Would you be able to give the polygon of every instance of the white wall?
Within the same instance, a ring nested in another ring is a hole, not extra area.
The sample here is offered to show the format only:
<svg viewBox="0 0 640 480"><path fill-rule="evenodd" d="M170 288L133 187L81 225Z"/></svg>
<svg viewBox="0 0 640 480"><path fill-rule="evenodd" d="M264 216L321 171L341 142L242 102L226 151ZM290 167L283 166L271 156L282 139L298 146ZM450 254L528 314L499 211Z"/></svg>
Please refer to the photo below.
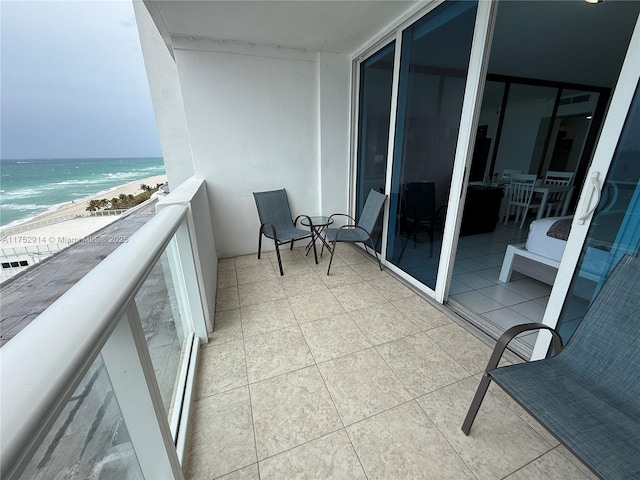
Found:
<svg viewBox="0 0 640 480"><path fill-rule="evenodd" d="M320 54L274 47L201 39L174 38L174 52L182 89L193 154L196 177L206 179L216 245L220 258L257 252L259 222L252 192L286 188L293 216L344 211L348 202L348 161L349 61L342 55ZM262 247L272 249L272 243L268 241Z"/></svg>
<svg viewBox="0 0 640 480"><path fill-rule="evenodd" d="M148 11L142 2L132 1L135 14L152 101L155 113L157 129L170 188L176 187L194 174L194 170L188 131L177 70L174 61Z"/></svg>
<svg viewBox="0 0 640 480"><path fill-rule="evenodd" d="M348 196L350 163L349 156L350 140L351 62L349 56L323 52L319 52L318 57L319 111L319 137L320 181L319 187L320 195L319 213L327 215L338 212L344 213L348 212L349 200Z"/></svg>

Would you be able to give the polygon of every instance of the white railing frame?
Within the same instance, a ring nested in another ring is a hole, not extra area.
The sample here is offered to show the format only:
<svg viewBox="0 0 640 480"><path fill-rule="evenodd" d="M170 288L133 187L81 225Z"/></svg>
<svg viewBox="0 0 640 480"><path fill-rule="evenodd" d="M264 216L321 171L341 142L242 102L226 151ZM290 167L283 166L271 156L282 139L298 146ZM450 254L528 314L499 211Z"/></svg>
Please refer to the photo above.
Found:
<svg viewBox="0 0 640 480"><path fill-rule="evenodd" d="M92 364L108 342L113 342L112 336L118 325L125 321L132 333L129 344L136 346L135 351L121 344L122 354L133 359L132 352L139 357L135 363L138 377L143 379L145 387L137 390L138 402L128 402L153 406L153 414L146 413L147 420L155 417L144 441L153 444L154 461L148 462L139 457L140 465L146 478L157 478L159 470L164 472L162 478L182 478L182 472L167 419L162 404L152 366L148 360L149 353L141 331L135 303L135 295L181 225L186 222L187 206L171 205L161 210L126 242L105 259L10 341L0 349L0 364L2 381L0 422L1 436L0 477L4 479L18 478L34 454ZM123 379L113 378L115 370L112 361L108 368L116 396L122 395ZM137 455L141 449L139 432L129 432ZM123 416L131 418L131 411L123 405ZM151 462L153 471L146 470Z"/></svg>

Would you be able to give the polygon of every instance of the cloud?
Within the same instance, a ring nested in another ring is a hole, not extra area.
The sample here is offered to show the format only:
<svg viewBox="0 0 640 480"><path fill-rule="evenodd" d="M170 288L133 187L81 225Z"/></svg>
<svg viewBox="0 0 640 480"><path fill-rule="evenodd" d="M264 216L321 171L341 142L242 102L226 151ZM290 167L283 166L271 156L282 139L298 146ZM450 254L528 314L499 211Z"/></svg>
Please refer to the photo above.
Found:
<svg viewBox="0 0 640 480"><path fill-rule="evenodd" d="M130 1L3 1L1 21L2 63L1 158L30 158L132 156L159 156L160 150L133 10Z"/></svg>

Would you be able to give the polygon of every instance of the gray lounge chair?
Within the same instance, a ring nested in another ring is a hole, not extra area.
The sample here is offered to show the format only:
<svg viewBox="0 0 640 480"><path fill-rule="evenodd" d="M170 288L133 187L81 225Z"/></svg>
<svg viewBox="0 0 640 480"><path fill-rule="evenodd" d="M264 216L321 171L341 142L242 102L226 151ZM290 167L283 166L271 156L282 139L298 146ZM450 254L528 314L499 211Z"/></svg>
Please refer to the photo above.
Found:
<svg viewBox="0 0 640 480"><path fill-rule="evenodd" d="M564 349L558 333L546 326L538 324L518 325L507 330L498 341L461 429L468 435L491 380L495 382L601 478L614 479L640 478L640 320L640 259L625 256L608 278ZM555 356L542 360L506 366L497 367L500 358L509 341L519 333L533 328L545 328L553 331Z"/></svg>
<svg viewBox="0 0 640 480"><path fill-rule="evenodd" d="M259 232L258 259L260 259L261 251L262 235L266 236L274 241L281 276L284 275L283 270L279 246L283 244L289 243L292 250L294 241L307 238L312 238L311 231L300 229L296 227L298 220L303 217L307 218L310 226L311 222L308 216L304 215L300 215L293 221L285 189L271 191L259 192L253 192L259 217L261 223ZM318 263L316 247L314 242L313 247L315 262Z"/></svg>
<svg viewBox="0 0 640 480"><path fill-rule="evenodd" d="M382 266L375 249L371 235L386 199L387 196L372 189L369 193L361 214L357 224L354 218L347 214L338 213L331 215L331 219L336 216L345 216L349 218L352 224L345 225L338 228L326 228L323 232L327 241L332 243L331 256L327 271L327 276L329 274L337 242L354 243L362 243L365 247L370 246L378 262L380 270L382 270ZM321 256L324 249L324 243L321 252Z"/></svg>

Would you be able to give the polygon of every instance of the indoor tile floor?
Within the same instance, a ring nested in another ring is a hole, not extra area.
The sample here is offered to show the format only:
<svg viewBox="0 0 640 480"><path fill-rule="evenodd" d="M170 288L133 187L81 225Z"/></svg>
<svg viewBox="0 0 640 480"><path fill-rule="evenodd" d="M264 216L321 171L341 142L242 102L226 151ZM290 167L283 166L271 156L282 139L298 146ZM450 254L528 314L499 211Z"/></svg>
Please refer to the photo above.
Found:
<svg viewBox="0 0 640 480"><path fill-rule="evenodd" d="M492 386L468 438L459 430L491 349L454 321L453 317L412 291L356 249L340 245L330 275L326 276L327 254L318 265L300 249L283 251L285 276L279 277L274 251L258 260L255 254L219 261L216 326L208 345L202 347L185 469L187 479L417 479L579 479L592 478L585 468L500 390Z"/></svg>
<svg viewBox="0 0 640 480"><path fill-rule="evenodd" d="M513 325L530 322L541 322L552 287L514 271L509 283L501 283L499 276L507 245L525 243L528 232L527 224L521 230L518 223L510 222L506 225L499 223L493 232L469 236L460 238L454 266L454 273L450 288L450 299L461 305L474 316L474 320L479 327L496 337ZM533 346L538 332L532 332L519 338L530 350ZM523 352L526 356L530 352Z"/></svg>

